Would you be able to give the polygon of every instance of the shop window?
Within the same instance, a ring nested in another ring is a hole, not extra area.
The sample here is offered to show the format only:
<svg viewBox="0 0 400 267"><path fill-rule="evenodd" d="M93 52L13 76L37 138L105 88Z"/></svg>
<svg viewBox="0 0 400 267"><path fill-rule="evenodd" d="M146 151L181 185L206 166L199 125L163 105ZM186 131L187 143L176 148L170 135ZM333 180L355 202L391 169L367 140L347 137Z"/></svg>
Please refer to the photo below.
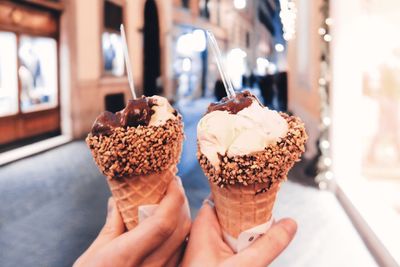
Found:
<svg viewBox="0 0 400 267"><path fill-rule="evenodd" d="M210 18L209 3L211 2L208 0L201 0L199 1L200 9L200 16L205 18L208 19Z"/></svg>
<svg viewBox="0 0 400 267"><path fill-rule="evenodd" d="M60 133L60 120L58 63L59 9L53 9L54 5L49 5L43 8L39 0L35 5L25 4L20 1L0 1L0 10L2 15L0 21L0 134L0 145L9 148L16 147L11 144L23 145L22 139L33 143L36 137L52 135Z"/></svg>
<svg viewBox="0 0 400 267"><path fill-rule="evenodd" d="M104 29L102 35L102 43L103 65L103 70L104 74L108 75L117 76L124 76L124 64L122 43L122 39L120 33L120 26L123 22L123 7L109 1L104 1Z"/></svg>
<svg viewBox="0 0 400 267"><path fill-rule="evenodd" d="M17 48L16 37L15 33L9 32L0 32L0 116L3 116L15 114L18 112L18 96L17 67Z"/></svg>
<svg viewBox="0 0 400 267"><path fill-rule="evenodd" d="M22 112L28 112L40 109L53 107L57 107L57 43L55 39L47 37L34 37L26 35L21 35L19 40L18 55L20 64L18 70L18 74L21 87L20 104Z"/></svg>

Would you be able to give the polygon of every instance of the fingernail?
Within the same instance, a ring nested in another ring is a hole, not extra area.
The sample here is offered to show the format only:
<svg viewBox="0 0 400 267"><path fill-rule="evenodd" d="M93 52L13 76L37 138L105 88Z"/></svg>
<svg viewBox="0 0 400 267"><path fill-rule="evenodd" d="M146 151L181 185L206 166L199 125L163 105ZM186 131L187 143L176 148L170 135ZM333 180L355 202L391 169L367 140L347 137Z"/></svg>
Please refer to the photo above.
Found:
<svg viewBox="0 0 400 267"><path fill-rule="evenodd" d="M203 205L207 204L213 208L214 208L215 205L213 201L208 198L206 198L205 200L204 198Z"/></svg>
<svg viewBox="0 0 400 267"><path fill-rule="evenodd" d="M294 220L290 219L284 219L284 220L279 222L284 229L291 235L295 234L297 231L297 224Z"/></svg>

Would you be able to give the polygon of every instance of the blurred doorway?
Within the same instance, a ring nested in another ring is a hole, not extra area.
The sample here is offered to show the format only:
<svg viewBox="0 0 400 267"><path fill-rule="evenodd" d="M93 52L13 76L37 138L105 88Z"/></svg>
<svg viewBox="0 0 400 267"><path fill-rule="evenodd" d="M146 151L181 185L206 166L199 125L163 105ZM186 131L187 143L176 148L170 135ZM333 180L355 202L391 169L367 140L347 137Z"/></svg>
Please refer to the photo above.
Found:
<svg viewBox="0 0 400 267"><path fill-rule="evenodd" d="M208 61L208 54L205 33L203 29L193 27L185 25L179 25L174 28L175 34L173 60L174 64L173 68L176 81L178 99L193 99L206 95L207 83Z"/></svg>
<svg viewBox="0 0 400 267"><path fill-rule="evenodd" d="M143 83L143 89L144 95L148 96L155 95L160 95L163 93L163 89L161 81L160 56L160 36L158 12L156 2L153 0L147 0L145 5L144 12L144 27L143 32L144 60Z"/></svg>
<svg viewBox="0 0 400 267"><path fill-rule="evenodd" d="M3 151L33 142L60 134L59 67L58 47L59 25L59 11L46 9L26 4L19 4L11 2L1 2L0 7L4 15L0 20L0 147Z"/></svg>

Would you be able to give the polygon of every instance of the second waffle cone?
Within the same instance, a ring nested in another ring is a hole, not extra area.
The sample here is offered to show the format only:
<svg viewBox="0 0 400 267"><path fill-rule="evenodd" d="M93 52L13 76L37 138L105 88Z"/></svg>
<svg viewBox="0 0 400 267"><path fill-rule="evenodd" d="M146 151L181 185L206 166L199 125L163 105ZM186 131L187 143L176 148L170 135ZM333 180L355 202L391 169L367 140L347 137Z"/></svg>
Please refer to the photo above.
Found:
<svg viewBox="0 0 400 267"><path fill-rule="evenodd" d="M223 230L231 236L237 239L241 232L267 222L271 217L277 193L280 187L280 182L274 182L266 192L261 191L269 186L266 184L262 184L256 183L248 186L238 184L226 186L222 188L211 182L210 184L211 190L214 200L217 216Z"/></svg>

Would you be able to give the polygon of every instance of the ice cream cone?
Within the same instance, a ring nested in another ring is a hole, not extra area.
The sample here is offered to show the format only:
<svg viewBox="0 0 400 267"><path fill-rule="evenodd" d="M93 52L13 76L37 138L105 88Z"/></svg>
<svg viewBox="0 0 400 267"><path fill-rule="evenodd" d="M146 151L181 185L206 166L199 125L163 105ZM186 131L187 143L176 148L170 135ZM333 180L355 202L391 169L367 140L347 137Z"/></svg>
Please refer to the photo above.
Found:
<svg viewBox="0 0 400 267"><path fill-rule="evenodd" d="M142 205L158 204L163 197L170 182L177 172L176 166L180 158L184 136L182 118L169 104L167 100L160 97L153 97L147 98L143 97L129 102L125 109L115 114L108 112L101 114L96 120L86 140L95 161L99 169L107 178L107 182L128 230L134 228L138 223L138 207ZM161 110L164 106L165 111Z"/></svg>
<svg viewBox="0 0 400 267"><path fill-rule="evenodd" d="M241 232L267 222L271 217L277 193L280 187L280 183L276 182L265 192L262 190L268 188L268 184L254 184L246 186L238 184L222 188L211 182L210 186L219 222L223 230L231 236L237 239Z"/></svg>
<svg viewBox="0 0 400 267"><path fill-rule="evenodd" d="M272 216L272 211L280 184L287 179L288 173L304 151L307 138L303 122L297 117L266 109L248 92L244 92L233 98L228 98L218 103L210 104L207 113L199 123L198 130L198 160L209 182L215 205L216 212L223 231L231 237L236 239L244 231L268 222Z"/></svg>
<svg viewBox="0 0 400 267"><path fill-rule="evenodd" d="M147 175L143 175L135 176L133 179L131 178L107 179L108 185L117 204L118 209L120 212L127 229L131 230L139 223L138 218L138 206L145 205L158 204L164 196L169 184L176 174L176 168L174 167L159 173L155 173Z"/></svg>

